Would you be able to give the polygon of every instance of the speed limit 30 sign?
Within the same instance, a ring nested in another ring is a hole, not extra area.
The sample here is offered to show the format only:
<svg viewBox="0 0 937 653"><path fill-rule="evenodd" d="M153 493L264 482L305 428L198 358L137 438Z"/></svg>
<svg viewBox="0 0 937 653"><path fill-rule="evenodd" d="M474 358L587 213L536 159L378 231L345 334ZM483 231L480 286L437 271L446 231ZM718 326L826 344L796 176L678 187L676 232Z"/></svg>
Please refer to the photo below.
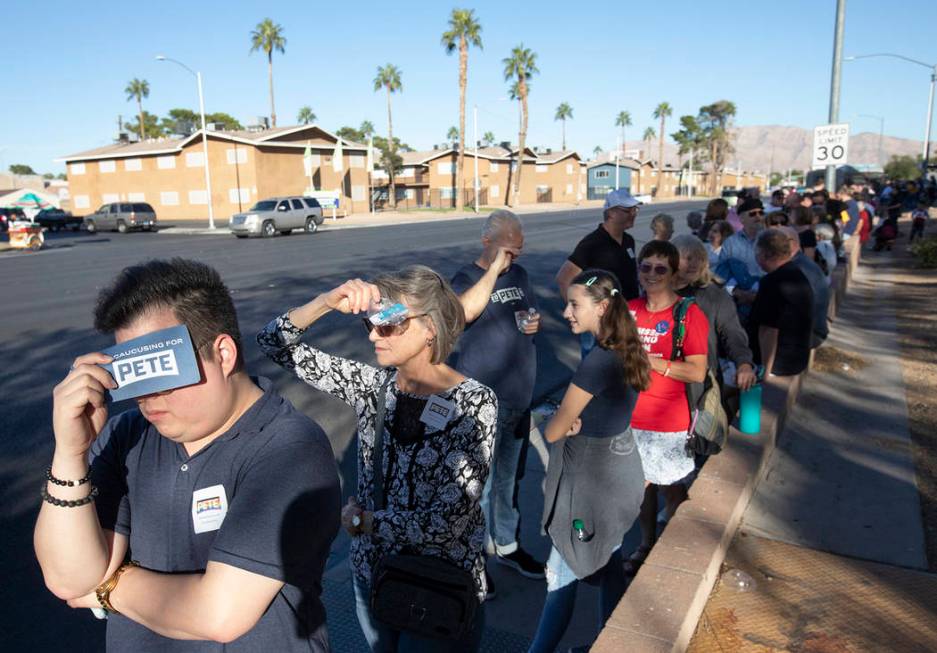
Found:
<svg viewBox="0 0 937 653"><path fill-rule="evenodd" d="M839 166L847 163L849 131L849 124L829 124L815 127L814 132L812 163L812 169L824 168L831 165Z"/></svg>

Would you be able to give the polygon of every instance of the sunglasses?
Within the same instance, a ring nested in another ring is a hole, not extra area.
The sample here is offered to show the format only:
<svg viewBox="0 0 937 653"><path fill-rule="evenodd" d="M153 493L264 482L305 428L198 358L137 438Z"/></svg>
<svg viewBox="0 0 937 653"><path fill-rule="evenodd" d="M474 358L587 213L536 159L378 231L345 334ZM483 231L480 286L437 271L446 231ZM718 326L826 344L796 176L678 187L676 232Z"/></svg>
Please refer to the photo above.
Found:
<svg viewBox="0 0 937 653"><path fill-rule="evenodd" d="M755 209L747 212L750 217L755 217L762 216L764 215L764 211L759 209Z"/></svg>
<svg viewBox="0 0 937 653"><path fill-rule="evenodd" d="M408 330L410 320L428 315L424 313L408 317L398 324L376 325L371 322L368 318L362 318L363 323L368 333L376 330L380 337L385 338L402 335Z"/></svg>
<svg viewBox="0 0 937 653"><path fill-rule="evenodd" d="M656 275L663 276L669 274L671 271L669 267L664 265L653 265L649 263L641 263L638 267L639 271L644 274L649 274L653 271Z"/></svg>

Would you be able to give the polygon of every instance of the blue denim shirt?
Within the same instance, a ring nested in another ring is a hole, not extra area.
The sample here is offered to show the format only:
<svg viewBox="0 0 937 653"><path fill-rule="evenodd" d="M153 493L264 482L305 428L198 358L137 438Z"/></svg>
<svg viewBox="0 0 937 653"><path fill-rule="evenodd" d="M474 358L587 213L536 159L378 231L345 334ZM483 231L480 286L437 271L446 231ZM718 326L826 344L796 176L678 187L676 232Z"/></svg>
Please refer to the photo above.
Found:
<svg viewBox="0 0 937 653"><path fill-rule="evenodd" d="M743 231L739 231L725 240L720 252L717 266L715 272L719 277L727 281L735 279L737 287L747 290L751 288L764 274L755 257L755 242L747 237Z"/></svg>

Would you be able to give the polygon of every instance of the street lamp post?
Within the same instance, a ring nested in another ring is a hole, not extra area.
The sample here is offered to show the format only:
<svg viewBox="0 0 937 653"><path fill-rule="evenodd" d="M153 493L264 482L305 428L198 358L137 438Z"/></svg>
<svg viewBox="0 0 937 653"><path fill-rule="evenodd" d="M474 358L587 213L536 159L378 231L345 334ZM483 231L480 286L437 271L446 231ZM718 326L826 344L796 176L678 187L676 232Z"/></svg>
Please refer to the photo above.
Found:
<svg viewBox="0 0 937 653"><path fill-rule="evenodd" d="M927 113L923 149L923 171L926 176L928 169L932 122L935 88L937 84L937 64L930 64L898 54L890 53L874 53L874 54L851 56L844 59L847 61L854 61L860 59L879 57L887 57L900 59L927 68L931 71L928 106Z"/></svg>
<svg viewBox="0 0 937 653"><path fill-rule="evenodd" d="M195 77L197 82L202 139L203 153L203 162L207 199L209 225L209 229L215 229L209 161L207 141L207 133L205 116L203 91L201 73L193 70L183 63L177 60L158 54L155 58L159 61L168 61L177 64ZM240 189L238 193L240 197Z"/></svg>
<svg viewBox="0 0 937 653"><path fill-rule="evenodd" d="M859 114L859 117L861 117L878 120L880 123L880 129L878 143L878 154L877 158L879 165L884 166L885 163L883 159L883 143L884 121L884 117L870 114Z"/></svg>

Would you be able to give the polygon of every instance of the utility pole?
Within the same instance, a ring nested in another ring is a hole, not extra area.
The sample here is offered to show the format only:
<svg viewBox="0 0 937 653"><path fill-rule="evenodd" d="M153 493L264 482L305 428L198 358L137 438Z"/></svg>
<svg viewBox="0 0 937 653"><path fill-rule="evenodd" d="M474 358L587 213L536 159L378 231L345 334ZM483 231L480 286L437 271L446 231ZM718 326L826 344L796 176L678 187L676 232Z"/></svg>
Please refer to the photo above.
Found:
<svg viewBox="0 0 937 653"><path fill-rule="evenodd" d="M474 152L474 179L473 183L474 191L474 207L475 213L479 213L479 184L478 161L478 120L477 122L478 110L477 105L473 105L473 128Z"/></svg>
<svg viewBox="0 0 937 653"><path fill-rule="evenodd" d="M845 10L846 0L837 0L831 80L828 124L835 124L839 122L839 114L842 58L842 51L845 22ZM826 189L831 193L836 191L836 168L833 164L826 167Z"/></svg>

